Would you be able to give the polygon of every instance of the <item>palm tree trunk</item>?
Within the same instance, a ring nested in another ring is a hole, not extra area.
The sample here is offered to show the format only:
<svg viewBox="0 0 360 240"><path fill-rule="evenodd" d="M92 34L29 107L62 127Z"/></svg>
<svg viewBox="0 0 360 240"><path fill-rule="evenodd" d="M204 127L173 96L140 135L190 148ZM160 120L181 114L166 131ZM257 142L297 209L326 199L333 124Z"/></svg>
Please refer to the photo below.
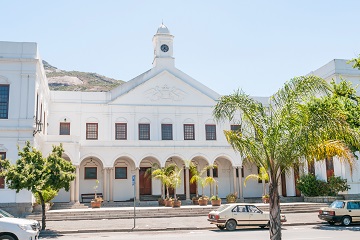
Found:
<svg viewBox="0 0 360 240"><path fill-rule="evenodd" d="M270 179L272 180L269 185L269 193L270 197L269 199L270 219L270 225L269 229L270 233L270 240L281 240L281 231L280 210L280 205L278 189L278 185L275 179Z"/></svg>

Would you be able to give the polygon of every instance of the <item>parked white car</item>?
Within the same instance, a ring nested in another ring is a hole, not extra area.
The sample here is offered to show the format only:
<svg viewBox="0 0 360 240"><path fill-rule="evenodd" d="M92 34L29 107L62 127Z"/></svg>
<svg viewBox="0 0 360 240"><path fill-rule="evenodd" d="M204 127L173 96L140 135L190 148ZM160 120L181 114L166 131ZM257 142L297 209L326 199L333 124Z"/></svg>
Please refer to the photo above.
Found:
<svg viewBox="0 0 360 240"><path fill-rule="evenodd" d="M270 217L268 212L264 212L259 209L254 205L248 204L240 204L242 203L236 204L227 204L223 205L216 210L210 212L208 216L208 220L212 224L216 224L217 227L222 230L226 228L226 229L230 231L235 230L237 226L259 226L263 228L269 225L269 221ZM286 222L286 218L284 214L280 214L281 222Z"/></svg>
<svg viewBox="0 0 360 240"><path fill-rule="evenodd" d="M320 209L318 217L323 220L327 221L330 225L334 225L336 223L340 223L345 226L347 226L354 222L360 222L360 200L337 200L339 201L335 201L328 207L322 208Z"/></svg>
<svg viewBox="0 0 360 240"><path fill-rule="evenodd" d="M16 218L10 214L5 211L0 209L0 240L37 240L40 230L40 226L39 221L20 218Z"/></svg>

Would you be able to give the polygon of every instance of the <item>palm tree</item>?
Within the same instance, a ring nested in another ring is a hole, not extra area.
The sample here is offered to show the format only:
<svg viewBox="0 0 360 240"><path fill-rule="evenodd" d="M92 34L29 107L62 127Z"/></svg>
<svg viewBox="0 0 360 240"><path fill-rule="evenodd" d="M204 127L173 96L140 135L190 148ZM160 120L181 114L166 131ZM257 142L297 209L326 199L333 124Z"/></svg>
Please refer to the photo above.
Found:
<svg viewBox="0 0 360 240"><path fill-rule="evenodd" d="M322 160L329 156L336 156L340 159L352 165L354 157L347 145L359 146L359 133L355 131L346 123L346 119L342 113L329 104L324 104L320 101L309 101L316 96L322 96L328 94L329 86L323 79L313 76L305 76L292 79L281 89L270 98L269 106L265 106L239 90L230 95L221 97L215 107L213 113L216 120L221 121L226 120L235 122L239 121L241 128L235 131L224 131L227 140L235 150L239 151L243 158L267 170L269 177L269 191L270 199L269 203L270 213L270 240L276 240L281 239L280 209L278 187L282 174L288 170L302 159L309 161Z"/></svg>
<svg viewBox="0 0 360 240"><path fill-rule="evenodd" d="M267 195L266 191L266 187L264 181L269 181L269 176L265 168L261 167L259 169L259 173L257 174L251 174L246 177L244 181L244 185L246 188L246 182L250 179L262 180L263 184L263 196Z"/></svg>
<svg viewBox="0 0 360 240"><path fill-rule="evenodd" d="M201 197L205 197L204 194L204 189L205 187L214 183L216 183L215 179L213 177L209 176L206 175L207 171L218 167L215 165L207 165L202 169L199 171L195 165L193 164L195 163L190 162L189 168L192 174L192 176L190 180L190 183L196 183L196 197L198 197L198 182L200 185L202 190L201 195Z"/></svg>
<svg viewBox="0 0 360 240"><path fill-rule="evenodd" d="M154 163L151 168L150 168L146 171L146 175L151 174L152 177L161 181L162 186L165 186L166 190L167 190L166 197L168 199L170 198L169 191L169 187L171 187L171 177L170 179L171 174L177 170L178 168L179 167L175 164L170 164L164 167L160 167L157 163ZM161 193L163 200L165 197L165 193L164 195L163 187L161 187Z"/></svg>

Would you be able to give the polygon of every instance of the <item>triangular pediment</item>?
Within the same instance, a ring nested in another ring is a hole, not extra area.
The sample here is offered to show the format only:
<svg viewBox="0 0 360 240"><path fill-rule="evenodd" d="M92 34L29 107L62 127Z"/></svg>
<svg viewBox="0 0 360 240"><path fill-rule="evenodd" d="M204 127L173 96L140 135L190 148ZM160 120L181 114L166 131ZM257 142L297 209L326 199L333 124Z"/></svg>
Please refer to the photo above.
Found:
<svg viewBox="0 0 360 240"><path fill-rule="evenodd" d="M171 105L194 106L213 106L218 95L210 90L206 87L188 76L179 71L176 75L169 71L164 70L146 79L141 75L135 79L126 83L133 86L122 86L123 91L114 91L114 94L118 95L108 104L123 105ZM146 75L149 75L148 71Z"/></svg>

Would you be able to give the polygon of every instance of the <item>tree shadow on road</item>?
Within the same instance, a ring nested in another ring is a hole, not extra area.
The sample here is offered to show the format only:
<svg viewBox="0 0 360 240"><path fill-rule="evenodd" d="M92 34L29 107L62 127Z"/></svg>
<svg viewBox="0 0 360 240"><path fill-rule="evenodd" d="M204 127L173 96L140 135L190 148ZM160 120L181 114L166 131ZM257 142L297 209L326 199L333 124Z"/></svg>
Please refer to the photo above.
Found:
<svg viewBox="0 0 360 240"><path fill-rule="evenodd" d="M333 225L329 225L323 224L325 225L317 225L312 228L315 229L327 231L360 231L360 224L353 224L349 226Z"/></svg>

